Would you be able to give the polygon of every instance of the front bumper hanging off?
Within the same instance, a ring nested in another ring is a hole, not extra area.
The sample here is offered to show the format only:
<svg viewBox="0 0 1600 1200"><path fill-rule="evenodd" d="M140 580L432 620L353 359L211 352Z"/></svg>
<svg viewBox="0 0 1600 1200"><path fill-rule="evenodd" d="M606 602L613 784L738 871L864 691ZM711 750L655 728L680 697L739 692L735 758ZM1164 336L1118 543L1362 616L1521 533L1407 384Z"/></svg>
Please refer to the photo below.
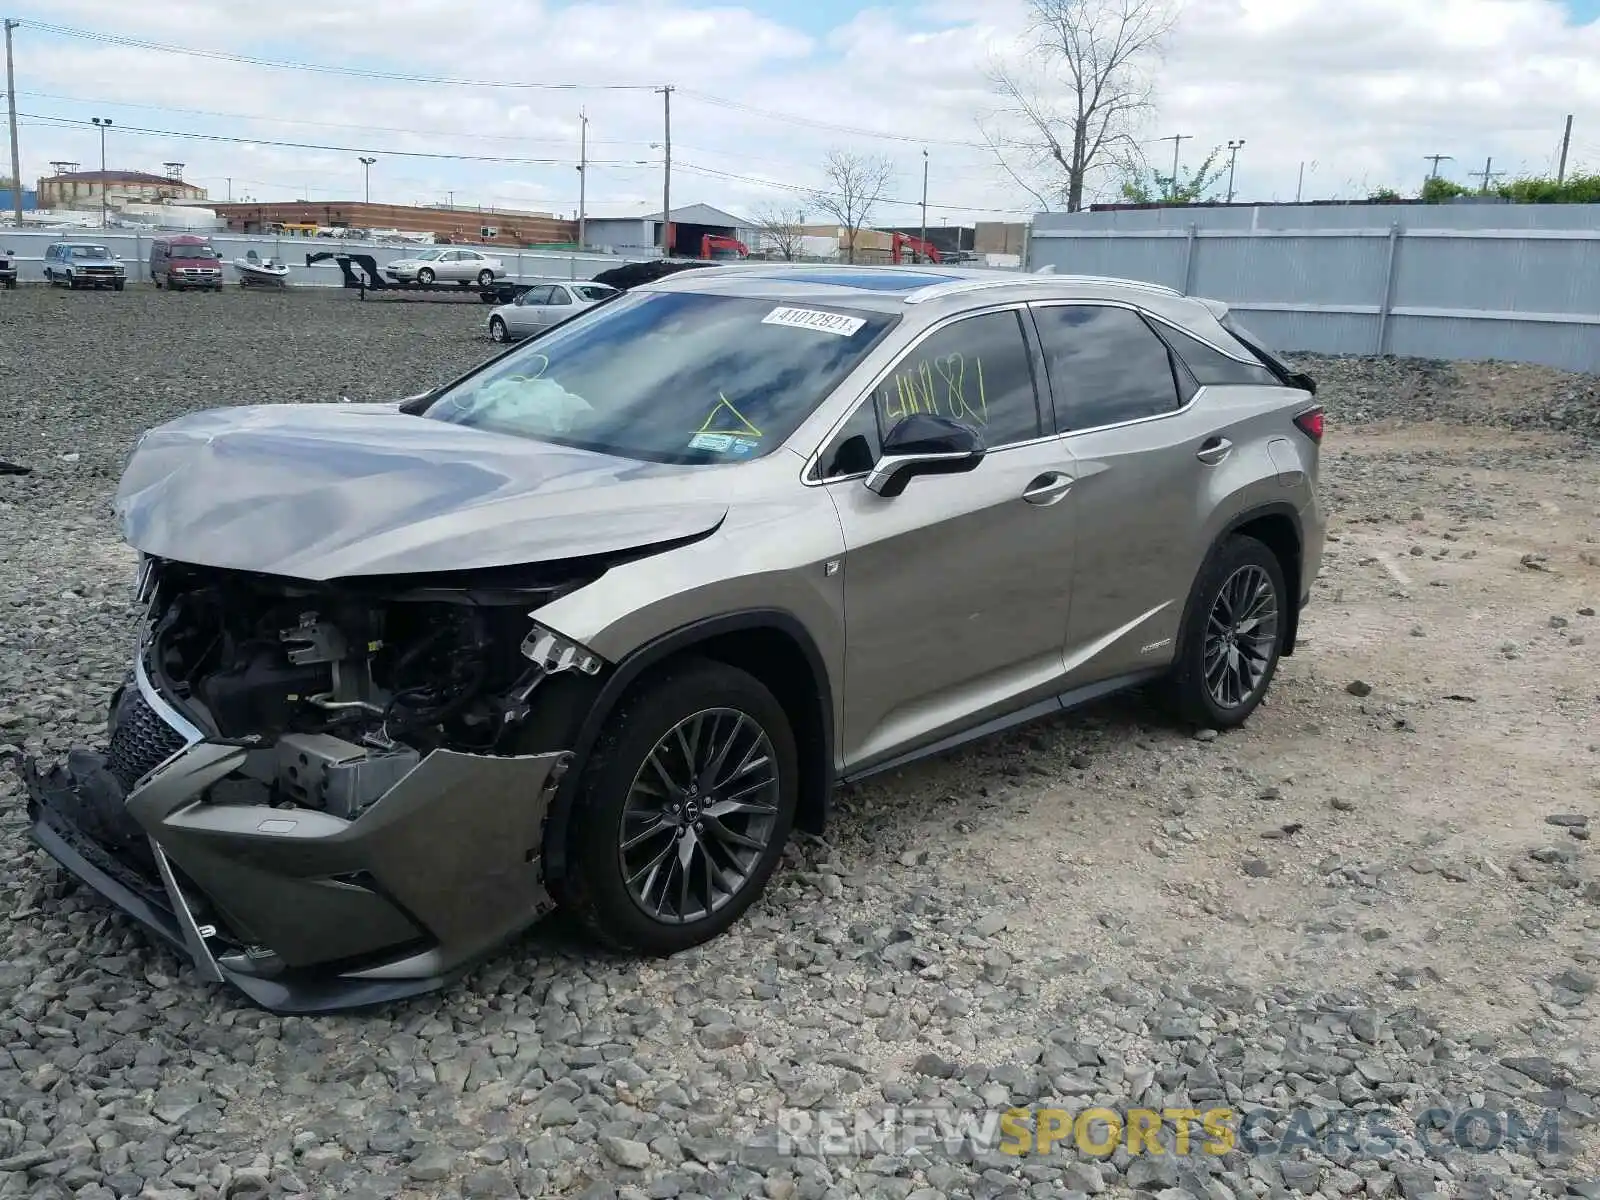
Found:
<svg viewBox="0 0 1600 1200"><path fill-rule="evenodd" d="M545 815L571 755L493 756L435 749L352 821L312 809L242 802L238 779L256 743L207 738L159 695L139 664L113 718L111 755L75 748L66 763L43 772L29 759L23 765L33 838L62 866L189 958L202 980L231 982L262 1007L285 1014L324 1011L386 1002L438 988L553 907L543 883L541 850ZM127 785L129 745L146 755L167 755Z"/></svg>

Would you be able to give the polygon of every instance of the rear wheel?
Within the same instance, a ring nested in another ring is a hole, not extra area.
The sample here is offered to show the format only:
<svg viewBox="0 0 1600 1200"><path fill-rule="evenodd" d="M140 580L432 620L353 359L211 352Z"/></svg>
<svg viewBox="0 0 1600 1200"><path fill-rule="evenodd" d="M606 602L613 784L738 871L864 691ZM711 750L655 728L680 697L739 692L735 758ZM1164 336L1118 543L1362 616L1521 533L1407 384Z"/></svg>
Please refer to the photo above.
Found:
<svg viewBox="0 0 1600 1200"><path fill-rule="evenodd" d="M507 326L504 320L498 316L492 316L489 323L489 334L492 341L499 343L504 343L510 340Z"/></svg>
<svg viewBox="0 0 1600 1200"><path fill-rule="evenodd" d="M492 270L485 268L478 273L477 280L479 288L487 288L491 286L494 280L494 275Z"/></svg>
<svg viewBox="0 0 1600 1200"><path fill-rule="evenodd" d="M793 734L782 706L759 680L739 669L709 660L684 660L637 687L618 704L586 768L573 811L570 868L559 889L561 902L599 941L623 951L665 956L702 943L725 931L762 892L782 853L793 819L798 793L798 758Z"/></svg>
<svg viewBox="0 0 1600 1200"><path fill-rule="evenodd" d="M1273 551L1255 538L1237 534L1224 543L1203 568L1195 589L1174 668L1167 684L1169 701L1179 716L1200 726L1230 729L1243 723L1261 702L1275 674L1288 625L1287 596L1281 567Z"/></svg>

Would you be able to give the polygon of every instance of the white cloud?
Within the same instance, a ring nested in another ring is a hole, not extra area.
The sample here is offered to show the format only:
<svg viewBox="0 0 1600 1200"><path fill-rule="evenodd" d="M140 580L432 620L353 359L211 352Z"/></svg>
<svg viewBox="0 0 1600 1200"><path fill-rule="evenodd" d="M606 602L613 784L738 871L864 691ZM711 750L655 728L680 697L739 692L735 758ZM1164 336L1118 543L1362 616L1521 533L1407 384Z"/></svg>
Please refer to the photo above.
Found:
<svg viewBox="0 0 1600 1200"><path fill-rule="evenodd" d="M829 32L800 30L787 5L701 6L679 0L563 4L535 0L327 0L284 21L260 19L232 0L33 0L17 15L133 37L269 57L459 78L552 82L673 84L674 201L703 200L739 211L796 195L758 182L705 175L696 168L807 187L820 183L817 167L829 146L884 153L896 161L895 197L915 201L921 189L922 139L929 139L931 190L933 220L1028 206L980 148L976 118L995 104L985 85L986 54L1022 32L1022 0L934 0L921 8L867 8ZM1145 136L1187 133L1186 160L1232 138L1246 138L1236 181L1241 199L1293 198L1300 163L1307 163L1307 195L1354 195L1379 186L1414 187L1426 170L1423 154L1450 153L1457 179L1492 155L1496 170L1541 172L1550 166L1565 113L1576 114L1574 163L1600 165L1600 25L1576 27L1556 0L1189 0L1158 79L1159 116ZM576 206L577 109L590 115L590 212L642 212L660 205L661 97L648 91L579 91L451 87L288 71L59 38L26 27L18 33L19 109L25 113L113 117L109 162L149 170L173 158L220 197L232 176L235 195L349 197L361 194L357 150L379 154L372 176L374 199L433 202L453 189L458 203L523 204L569 212ZM93 130L27 122L22 135L27 176L59 157L98 164L99 139ZM878 140L767 117L705 100L705 94L826 124L896 132L906 140ZM552 166L405 159L405 150L564 161ZM260 139L250 146L132 133L132 126ZM347 151L296 150L264 141L329 143ZM884 207L877 219L911 222L915 207ZM275 121L206 116L203 112L249 114Z"/></svg>

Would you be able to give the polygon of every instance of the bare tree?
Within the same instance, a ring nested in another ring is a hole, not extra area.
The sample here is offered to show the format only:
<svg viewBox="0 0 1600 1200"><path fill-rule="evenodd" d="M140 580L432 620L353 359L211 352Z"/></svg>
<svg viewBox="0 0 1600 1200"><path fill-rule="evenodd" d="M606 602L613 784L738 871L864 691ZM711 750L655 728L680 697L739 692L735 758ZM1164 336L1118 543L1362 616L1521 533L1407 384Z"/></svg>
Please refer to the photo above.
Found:
<svg viewBox="0 0 1600 1200"><path fill-rule="evenodd" d="M1159 56L1176 19L1176 0L1028 0L1032 46L1026 61L1015 66L997 62L990 69L991 84L1001 103L999 115L1012 133L983 128L984 136L1004 172L1046 210L1056 207L1078 212L1096 173L1126 173L1141 168L1144 161L1134 138L1140 122L1153 110L1153 85L1147 64Z"/></svg>
<svg viewBox="0 0 1600 1200"><path fill-rule="evenodd" d="M823 168L830 189L813 192L811 204L834 218L845 232L848 262L854 263L857 236L872 210L881 199L893 174L893 164L882 156L864 156L841 150L833 150L828 155Z"/></svg>
<svg viewBox="0 0 1600 1200"><path fill-rule="evenodd" d="M774 205L756 213L756 225L769 242L786 261L794 261L800 252L804 236L805 214L803 208Z"/></svg>

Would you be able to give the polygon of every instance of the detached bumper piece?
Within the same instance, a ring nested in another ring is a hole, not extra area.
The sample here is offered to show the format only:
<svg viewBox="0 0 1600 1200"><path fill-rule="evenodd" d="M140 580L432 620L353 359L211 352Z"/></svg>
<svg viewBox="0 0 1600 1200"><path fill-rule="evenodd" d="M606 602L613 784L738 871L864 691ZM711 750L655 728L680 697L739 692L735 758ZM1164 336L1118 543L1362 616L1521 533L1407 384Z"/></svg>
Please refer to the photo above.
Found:
<svg viewBox="0 0 1600 1200"><path fill-rule="evenodd" d="M231 983L263 1008L282 1013L310 1013L370 1006L442 987L553 906L543 885L540 848L549 800L570 756L563 753L498 758L436 749L352 821L304 807L236 802L248 757L274 750L199 738L168 751L166 738L144 727L143 696L130 687L120 703L109 756L75 748L65 765L41 773L31 759L23 764L33 839L62 866L191 960L201 979ZM130 745L167 756L128 787Z"/></svg>

